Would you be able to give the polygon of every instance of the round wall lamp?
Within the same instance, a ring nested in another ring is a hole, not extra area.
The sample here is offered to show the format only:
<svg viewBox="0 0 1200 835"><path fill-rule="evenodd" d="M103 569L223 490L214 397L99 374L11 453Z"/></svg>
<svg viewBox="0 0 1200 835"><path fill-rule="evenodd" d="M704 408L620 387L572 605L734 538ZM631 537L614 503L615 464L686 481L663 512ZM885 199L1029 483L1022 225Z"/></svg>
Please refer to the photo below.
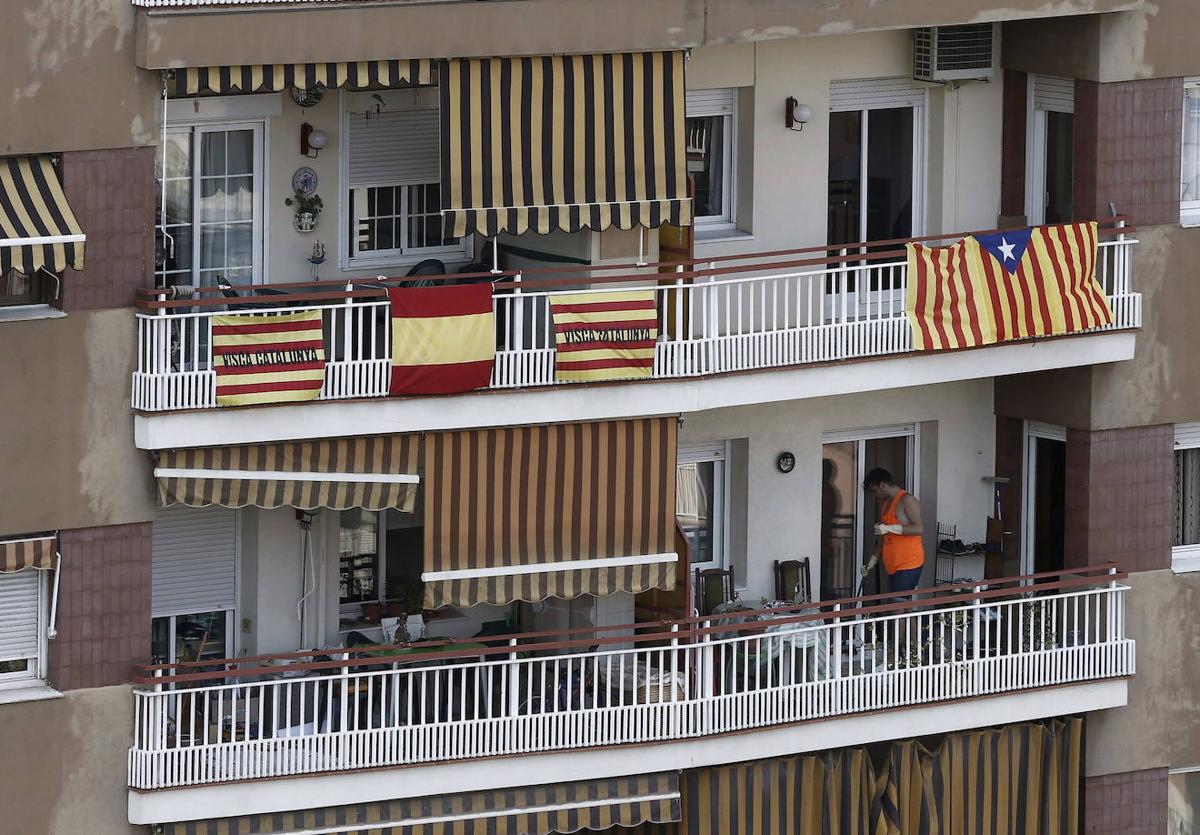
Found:
<svg viewBox="0 0 1200 835"><path fill-rule="evenodd" d="M777 458L776 464L779 471L784 474L792 472L795 467L796 459L793 453L784 450Z"/></svg>
<svg viewBox="0 0 1200 835"><path fill-rule="evenodd" d="M306 157L315 158L319 155L320 150L326 146L328 139L327 135L324 131L306 122L301 125L300 138L300 144L301 154Z"/></svg>
<svg viewBox="0 0 1200 835"><path fill-rule="evenodd" d="M796 98L788 96L785 101L785 128L798 132L803 130L804 126L812 117L812 110L808 105L800 103Z"/></svg>

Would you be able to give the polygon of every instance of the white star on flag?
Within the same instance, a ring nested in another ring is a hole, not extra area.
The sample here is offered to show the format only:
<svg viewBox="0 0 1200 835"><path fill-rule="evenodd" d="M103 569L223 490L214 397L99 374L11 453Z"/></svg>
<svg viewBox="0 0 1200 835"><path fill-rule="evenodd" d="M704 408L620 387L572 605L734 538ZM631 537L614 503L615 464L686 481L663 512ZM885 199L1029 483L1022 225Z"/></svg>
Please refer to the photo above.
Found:
<svg viewBox="0 0 1200 835"><path fill-rule="evenodd" d="M1005 261L1011 260L1015 260L1014 251L1016 245L1008 242L1006 238L1002 237L1000 245L996 247L1003 255Z"/></svg>

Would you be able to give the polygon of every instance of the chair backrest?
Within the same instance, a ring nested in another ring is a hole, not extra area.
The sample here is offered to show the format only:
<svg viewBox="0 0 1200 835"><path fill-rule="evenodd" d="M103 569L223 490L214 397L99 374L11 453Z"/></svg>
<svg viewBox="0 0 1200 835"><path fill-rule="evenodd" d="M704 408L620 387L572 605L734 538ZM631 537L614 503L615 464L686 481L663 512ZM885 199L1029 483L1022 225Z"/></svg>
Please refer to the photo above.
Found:
<svg viewBox="0 0 1200 835"><path fill-rule="evenodd" d="M774 561L775 586L775 595L777 600L791 602L804 603L812 601L810 575L809 558L806 557L798 560Z"/></svg>
<svg viewBox="0 0 1200 835"><path fill-rule="evenodd" d="M717 607L734 599L734 590L735 586L733 567L727 569L713 568L696 570L696 591L698 608L701 615L712 614Z"/></svg>

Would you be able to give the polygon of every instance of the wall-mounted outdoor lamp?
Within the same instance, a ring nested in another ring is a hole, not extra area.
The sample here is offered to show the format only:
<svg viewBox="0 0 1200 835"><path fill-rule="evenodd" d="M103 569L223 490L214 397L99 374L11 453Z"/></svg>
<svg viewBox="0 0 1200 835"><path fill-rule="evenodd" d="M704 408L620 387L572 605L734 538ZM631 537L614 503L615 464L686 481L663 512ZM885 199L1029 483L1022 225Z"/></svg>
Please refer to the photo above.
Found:
<svg viewBox="0 0 1200 835"><path fill-rule="evenodd" d="M315 158L319 155L319 151L327 145L327 134L322 130L306 122L301 124L300 135L300 146L301 154L306 157Z"/></svg>
<svg viewBox="0 0 1200 835"><path fill-rule="evenodd" d="M785 128L798 132L803 130L804 125L811 119L812 113L811 108L807 105L799 103L795 97L788 96L785 102Z"/></svg>
<svg viewBox="0 0 1200 835"><path fill-rule="evenodd" d="M779 471L784 474L792 472L796 463L796 459L793 453L786 451L779 454L776 464Z"/></svg>

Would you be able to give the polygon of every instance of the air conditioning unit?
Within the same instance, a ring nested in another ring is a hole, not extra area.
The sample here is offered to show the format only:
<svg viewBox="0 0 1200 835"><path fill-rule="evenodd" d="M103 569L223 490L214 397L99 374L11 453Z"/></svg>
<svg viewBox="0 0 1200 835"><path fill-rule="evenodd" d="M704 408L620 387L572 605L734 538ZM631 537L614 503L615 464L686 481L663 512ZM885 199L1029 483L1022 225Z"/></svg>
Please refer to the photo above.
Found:
<svg viewBox="0 0 1200 835"><path fill-rule="evenodd" d="M993 52L994 24L986 23L920 28L914 30L913 76L917 80L936 83L959 80L986 80L992 78L994 71Z"/></svg>

